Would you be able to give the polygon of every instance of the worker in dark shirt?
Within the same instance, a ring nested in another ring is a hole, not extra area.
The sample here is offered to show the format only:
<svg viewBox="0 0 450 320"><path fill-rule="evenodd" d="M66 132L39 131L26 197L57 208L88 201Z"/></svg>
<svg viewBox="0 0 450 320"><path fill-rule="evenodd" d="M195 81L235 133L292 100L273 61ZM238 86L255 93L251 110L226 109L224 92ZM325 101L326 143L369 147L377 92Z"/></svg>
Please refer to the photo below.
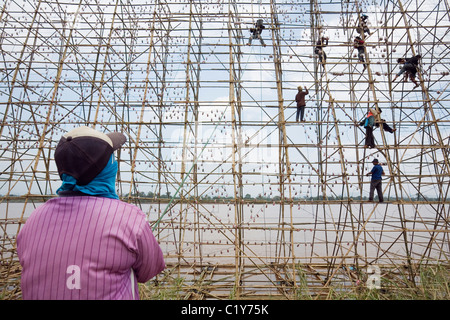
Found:
<svg viewBox="0 0 450 320"><path fill-rule="evenodd" d="M375 120L375 127L379 128L381 124L383 131L386 131L390 133L393 133L397 130L394 128L392 128L387 124L385 119L381 119L380 117L380 120ZM378 107L376 107L377 114L380 114L381 116L382 110L382 109Z"/></svg>
<svg viewBox="0 0 450 320"><path fill-rule="evenodd" d="M385 119L381 119L380 122L376 122L375 125L375 127L379 128L381 123L383 130L389 132L389 133L393 133L397 130L394 128L392 128L387 124Z"/></svg>
<svg viewBox="0 0 450 320"><path fill-rule="evenodd" d="M299 121L299 117L302 122L305 121L304 118L305 106L306 108L305 96L309 94L309 92L307 88L306 87L304 92L302 89L303 89L302 86L299 86L298 88L298 92L296 95L295 100L297 104L297 108L296 119L297 123Z"/></svg>
<svg viewBox="0 0 450 320"><path fill-rule="evenodd" d="M253 39L259 39L261 43L264 47L266 46L261 36L262 30L266 28L265 27L263 24L263 20L259 18L255 24L255 27L250 29L251 34L248 42L247 45L251 45Z"/></svg>
<svg viewBox="0 0 450 320"><path fill-rule="evenodd" d="M407 79L408 74L411 80L415 85L414 89L415 88L419 86L419 84L415 79L419 64L421 57L421 55L416 55L415 57L405 59L403 58L396 59L399 64L403 64L402 68L400 70L396 75L393 80L395 82L398 77L404 73L405 73L404 80L405 82Z"/></svg>
<svg viewBox="0 0 450 320"><path fill-rule="evenodd" d="M328 43L329 38L327 37L322 37L317 41L314 53L318 55L319 61L321 63L326 63L327 56L323 49L325 47L329 44Z"/></svg>

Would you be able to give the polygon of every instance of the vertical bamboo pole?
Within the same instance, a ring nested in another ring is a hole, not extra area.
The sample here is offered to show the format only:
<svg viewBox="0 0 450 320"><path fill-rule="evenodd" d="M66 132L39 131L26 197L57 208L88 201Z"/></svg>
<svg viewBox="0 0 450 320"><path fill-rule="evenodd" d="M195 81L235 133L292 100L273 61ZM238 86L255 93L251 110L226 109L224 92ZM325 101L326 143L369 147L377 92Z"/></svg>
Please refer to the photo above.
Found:
<svg viewBox="0 0 450 320"><path fill-rule="evenodd" d="M229 42L228 46L229 68L229 99L231 114L231 140L232 148L231 152L232 160L234 211L235 215L234 220L234 226L235 236L234 243L235 257L234 294L238 299L242 292L241 278L242 266L242 259L241 255L243 236L242 222L243 216L243 192L242 169L242 162L241 149L243 145L242 138L241 108L242 108L239 97L236 96L237 89L236 82L239 87L240 77L240 71L236 70L235 53L234 51L237 50L237 64L240 60L240 47L241 43L238 37L235 29L234 16L232 4L228 2L228 38ZM237 40L237 45L232 41Z"/></svg>
<svg viewBox="0 0 450 320"><path fill-rule="evenodd" d="M275 73L277 89L278 111L279 146L279 177L280 199L280 205L282 226L286 225L284 218L286 196L284 189L287 181L288 193L287 202L289 206L289 245L288 252L284 251L283 266L291 260L292 276L292 282L295 289L296 285L296 262L294 240L293 211L291 171L291 164L289 158L289 154L284 112L283 84L282 55L279 30L280 28L275 0L270 0L271 16L271 24L273 47ZM284 232L282 232L282 242L284 245Z"/></svg>

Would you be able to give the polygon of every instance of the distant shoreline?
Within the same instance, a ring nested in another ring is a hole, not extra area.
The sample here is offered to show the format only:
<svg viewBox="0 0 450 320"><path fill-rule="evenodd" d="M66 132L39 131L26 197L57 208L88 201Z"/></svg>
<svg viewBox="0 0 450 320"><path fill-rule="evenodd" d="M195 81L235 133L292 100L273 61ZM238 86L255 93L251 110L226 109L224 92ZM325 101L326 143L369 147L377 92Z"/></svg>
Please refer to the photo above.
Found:
<svg viewBox="0 0 450 320"><path fill-rule="evenodd" d="M282 199L278 196L270 198L264 197L246 197L236 199L232 197L211 197L189 198L184 198L176 197L172 199L166 196L159 197L155 196L153 197L131 196L120 196L120 200L133 203L167 203L173 200L177 202L181 201L185 202L194 201L199 201L202 203L233 203L237 200L241 203L264 204L268 203L273 204L287 204L291 203L295 204L308 203L314 204L315 203L347 203L351 202L355 203L362 202L368 202L368 197L328 197L324 198L323 196L309 197L295 197L291 199L287 198ZM26 200L36 202L45 202L58 196L56 195L12 195L8 196L0 196L0 203L22 203L26 201ZM416 204L431 203L450 203L450 198L445 199L435 198L419 198L417 196L410 198L405 198L397 199L389 197L384 199L386 203L412 203ZM373 203L377 203L376 199Z"/></svg>

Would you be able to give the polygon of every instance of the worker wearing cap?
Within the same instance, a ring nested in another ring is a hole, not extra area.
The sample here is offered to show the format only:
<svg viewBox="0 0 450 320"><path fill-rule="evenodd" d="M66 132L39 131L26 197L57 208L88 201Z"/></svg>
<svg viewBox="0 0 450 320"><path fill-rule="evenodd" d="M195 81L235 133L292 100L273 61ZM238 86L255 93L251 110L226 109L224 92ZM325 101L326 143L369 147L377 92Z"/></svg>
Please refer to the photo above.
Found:
<svg viewBox="0 0 450 320"><path fill-rule="evenodd" d="M383 202L382 183L382 175L384 175L384 171L382 167L379 163L378 159L375 159L371 162L375 165L374 166L370 172L366 174L368 175L372 175L371 180L369 196L369 201L373 201L374 195L374 191L377 190L378 198L380 203Z"/></svg>
<svg viewBox="0 0 450 320"><path fill-rule="evenodd" d="M114 154L126 141L125 135L117 132L105 134L88 127L79 127L65 134L60 140L56 148L54 157L62 183L61 187L57 190L58 197L51 199L36 209L30 216L20 231L17 238L17 251L22 268L21 281L22 295L24 299L44 299L48 300L63 299L139 299L137 282L146 282L162 271L165 265L162 252L152 232L145 214L137 207L119 200L115 190L115 184L118 167Z"/></svg>

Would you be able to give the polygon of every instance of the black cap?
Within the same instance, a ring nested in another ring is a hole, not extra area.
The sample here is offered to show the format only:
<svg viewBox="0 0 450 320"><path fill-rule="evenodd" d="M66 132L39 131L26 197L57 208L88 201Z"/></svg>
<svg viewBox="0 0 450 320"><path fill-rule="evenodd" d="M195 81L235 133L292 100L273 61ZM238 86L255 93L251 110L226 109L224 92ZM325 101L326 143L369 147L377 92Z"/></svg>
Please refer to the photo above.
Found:
<svg viewBox="0 0 450 320"><path fill-rule="evenodd" d="M378 163L379 162L378 159L375 159L371 162L374 163Z"/></svg>
<svg viewBox="0 0 450 320"><path fill-rule="evenodd" d="M113 152L118 149L126 142L126 138L122 133L116 132L105 134L89 127L83 126L72 130L65 134L61 138L56 148L54 157L60 177L64 174L68 174L77 180L77 185L85 185L92 181L105 167Z"/></svg>

